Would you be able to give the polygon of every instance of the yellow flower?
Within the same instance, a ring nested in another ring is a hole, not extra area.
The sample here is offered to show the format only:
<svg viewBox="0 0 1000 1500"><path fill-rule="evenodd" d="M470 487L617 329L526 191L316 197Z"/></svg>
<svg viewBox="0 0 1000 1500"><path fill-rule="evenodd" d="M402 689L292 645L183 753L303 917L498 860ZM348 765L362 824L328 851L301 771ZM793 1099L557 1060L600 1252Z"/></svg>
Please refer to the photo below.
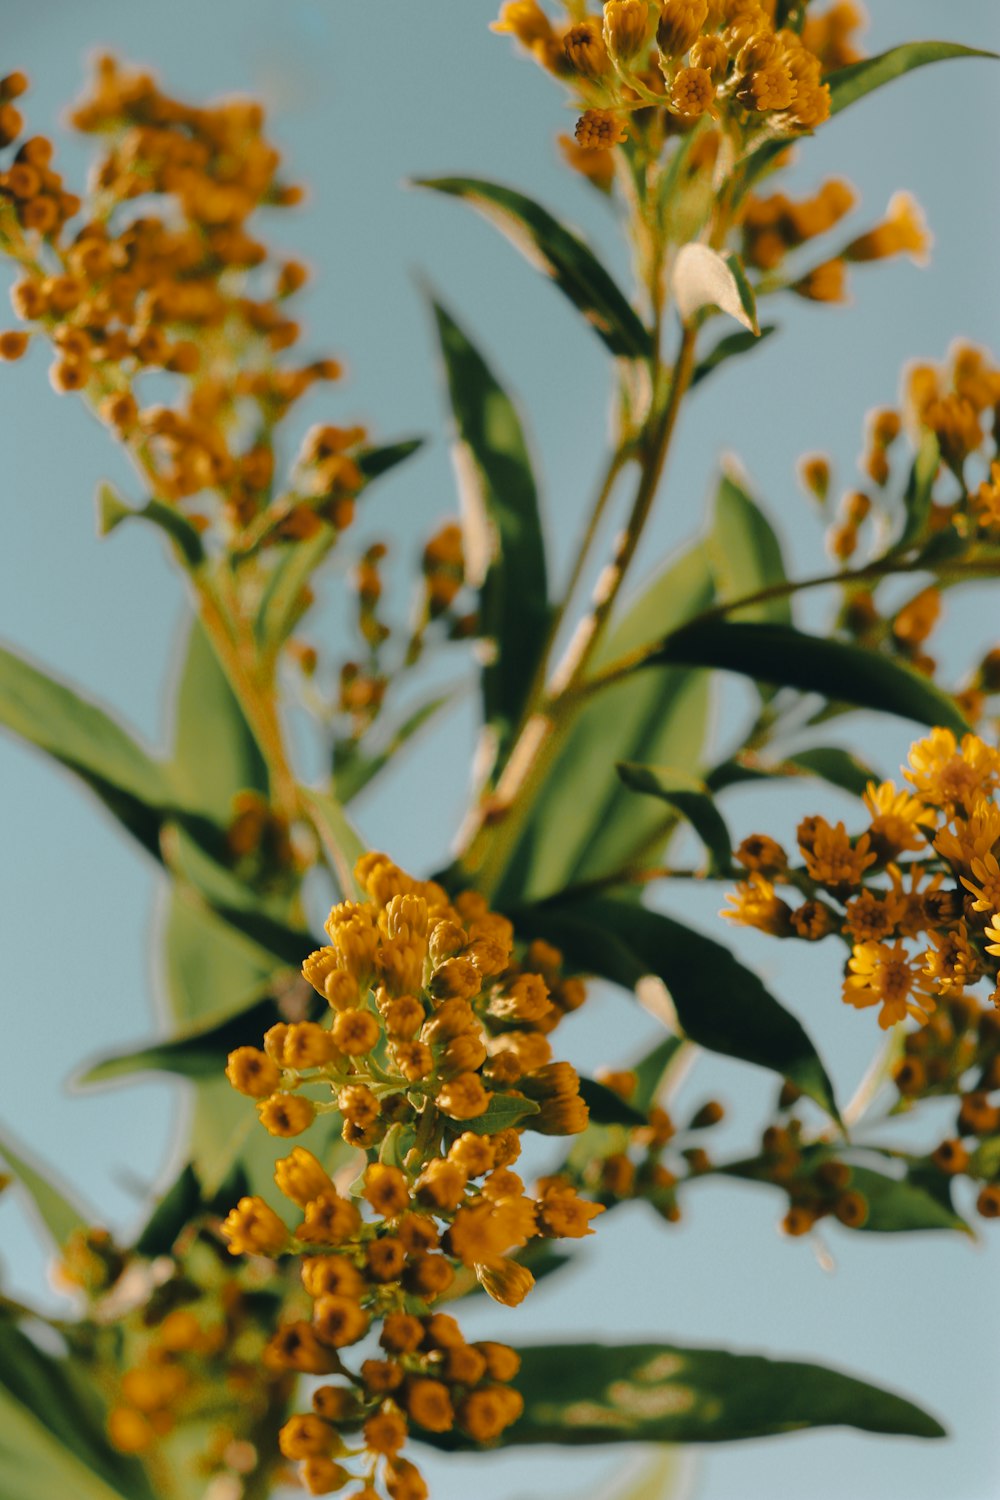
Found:
<svg viewBox="0 0 1000 1500"><path fill-rule="evenodd" d="M611 110L587 109L577 121L575 128L575 137L578 147L587 150L605 150L627 140L627 131L621 117Z"/></svg>
<svg viewBox="0 0 1000 1500"><path fill-rule="evenodd" d="M860 885L864 871L875 862L877 856L871 849L871 840L868 834L862 835L853 847L842 821L832 826L822 817L815 816L804 820L799 826L797 835L810 878L823 885L834 888Z"/></svg>
<svg viewBox="0 0 1000 1500"><path fill-rule="evenodd" d="M969 941L967 926L963 921L955 930L947 932L930 931L927 935L932 946L925 953L926 964L923 971L937 993L945 996L961 994L968 986L977 982L982 976L982 966Z"/></svg>
<svg viewBox="0 0 1000 1500"><path fill-rule="evenodd" d="M1000 805L980 795L967 818L953 818L953 827L940 830L934 841L934 848L954 866L970 870L974 859L984 859L1000 840Z"/></svg>
<svg viewBox="0 0 1000 1500"><path fill-rule="evenodd" d="M857 944L883 939L895 931L906 910L905 898L894 892L879 892L865 889L847 903L843 928Z"/></svg>
<svg viewBox="0 0 1000 1500"><path fill-rule="evenodd" d="M971 862L971 870L976 879L977 884L962 875L961 883L974 896L973 909L977 911L1000 911L1000 864L993 853L987 853L982 859L974 858Z"/></svg>
<svg viewBox="0 0 1000 1500"><path fill-rule="evenodd" d="M721 916L736 923L753 927L776 936L786 936L790 930L791 909L782 899L776 896L773 884L760 873L756 871L751 874L749 881L739 883L735 891L727 894L725 899L732 904L733 910L722 909Z"/></svg>
<svg viewBox="0 0 1000 1500"><path fill-rule="evenodd" d="M479 1283L493 1300L510 1307L519 1306L536 1282L530 1270L514 1261L503 1259L490 1264L477 1264L474 1268Z"/></svg>
<svg viewBox="0 0 1000 1500"><path fill-rule="evenodd" d="M867 942L855 946L848 965L849 973L845 980L843 998L845 1002L858 1008L880 1005L879 1026L885 1029L905 1019L908 1014L922 1021L936 1006L927 993L927 984L920 969L919 960L911 959L902 943L898 941L891 946L883 943Z"/></svg>
<svg viewBox="0 0 1000 1500"><path fill-rule="evenodd" d="M287 1247L289 1240L289 1233L280 1218L260 1197L244 1196L229 1214L222 1226L222 1233L226 1240L231 1254L277 1255Z"/></svg>
<svg viewBox="0 0 1000 1500"><path fill-rule="evenodd" d="M911 747L909 765L904 774L914 787L918 795L931 805L951 813L957 806L975 807L980 795L992 794L1000 785L1000 754L977 736L968 734L963 737L960 746L950 728L935 727L931 734Z"/></svg>
<svg viewBox="0 0 1000 1500"><path fill-rule="evenodd" d="M863 798L871 816L870 835L872 843L881 858L893 857L902 852L918 852L927 848L927 840L920 832L921 828L934 825L934 814L918 798L903 790L898 790L890 780L879 784L869 782Z"/></svg>

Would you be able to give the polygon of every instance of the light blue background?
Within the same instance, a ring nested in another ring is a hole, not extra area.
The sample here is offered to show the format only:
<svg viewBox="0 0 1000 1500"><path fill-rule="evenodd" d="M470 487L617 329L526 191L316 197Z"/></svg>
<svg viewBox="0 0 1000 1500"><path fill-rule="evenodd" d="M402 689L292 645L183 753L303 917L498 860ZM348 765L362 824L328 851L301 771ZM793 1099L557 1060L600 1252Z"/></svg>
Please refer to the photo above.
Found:
<svg viewBox="0 0 1000 1500"><path fill-rule="evenodd" d="M558 164L552 137L572 125L555 86L485 28L494 8L483 0L284 0L176 0L169 7L112 0L5 0L4 65L26 68L35 83L26 105L32 128L44 131L79 87L83 56L102 46L160 70L167 86L193 98L246 90L268 101L275 136L312 195L302 214L281 216L272 232L317 268L302 311L318 350L346 356L352 377L302 415L369 422L381 438L424 431L431 447L365 501L365 527L390 534L400 579L430 525L454 506L428 319L413 274L423 272L480 340L528 409L545 482L548 538L557 569L566 564L602 443L608 369L601 345L492 230L456 204L401 189L407 174L466 172L513 182L589 232L624 276L620 247L602 204ZM491 1308L469 1313L478 1334L649 1336L814 1357L906 1391L942 1416L955 1438L927 1446L837 1432L715 1450L699 1466L701 1500L884 1500L990 1500L998 1494L996 1252L937 1237L827 1236L837 1271L823 1273L806 1244L777 1238L778 1199L754 1188L708 1183L690 1195L684 1225L671 1229L625 1207L588 1244L583 1267L535 1297L519 1318ZM830 173L849 176L862 193L859 228L876 219L898 186L915 191L938 238L930 271L902 263L859 270L849 310L776 305L783 333L692 401L638 572L696 529L721 450L738 453L785 535L790 560L803 573L822 566L821 532L793 478L800 452L828 449L850 487L864 411L893 399L904 359L940 356L958 333L1000 346L995 273L998 238L996 84L989 62L968 62L917 73L832 124L804 146L793 180L804 192ZM166 1082L73 1097L65 1085L83 1057L148 1036L155 1024L156 986L150 930L159 877L72 783L19 745L0 741L4 1011L0 1114L124 1230L135 1223L137 1199L171 1153L180 1094ZM3 374L3 539L0 545L0 634L119 711L154 745L166 734L161 708L173 637L184 611L180 588L153 535L131 527L98 545L90 497L102 475L132 483L117 454L75 401L51 394L41 351ZM431 869L445 854L461 808L473 716L460 711L357 810L366 838L417 869ZM839 1005L835 956L747 935L739 949L811 1028L847 1097L875 1040L872 1023ZM592 1450L577 1458L509 1455L432 1464L437 1499L582 1494L622 1466L623 1455ZM879 0L868 40L872 51L921 35L1000 49L1000 15L993 0ZM582 1067L627 1057L654 1038L655 1026L624 997L602 995L565 1035ZM716 1092L732 1107L731 1148L755 1139L773 1090L757 1071L708 1059L686 1093L691 1105ZM1000 636L995 590L983 589L950 606L941 652L957 669ZM799 788L730 797L732 826L789 836L803 812L840 803ZM9 1284L31 1294L44 1290L37 1245L12 1201L0 1208ZM891 774L913 736L912 725L855 719L854 743ZM718 935L716 888L672 894L666 904ZM335 657L346 651L336 602L324 613L324 647ZM60 164L79 177L86 153L62 131ZM742 699L725 696L717 731L725 736ZM824 603L812 600L803 618L821 627Z"/></svg>

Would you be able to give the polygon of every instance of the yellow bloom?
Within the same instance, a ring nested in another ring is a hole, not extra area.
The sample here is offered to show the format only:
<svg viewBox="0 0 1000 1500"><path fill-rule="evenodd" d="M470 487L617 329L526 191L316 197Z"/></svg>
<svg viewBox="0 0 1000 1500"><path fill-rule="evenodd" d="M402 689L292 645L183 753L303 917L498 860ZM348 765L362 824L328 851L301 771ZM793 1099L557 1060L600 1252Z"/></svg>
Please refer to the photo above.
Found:
<svg viewBox="0 0 1000 1500"><path fill-rule="evenodd" d="M289 1241L288 1231L279 1217L261 1198L246 1196L230 1212L222 1226L222 1233L226 1240L231 1254L276 1255L285 1249Z"/></svg>
<svg viewBox="0 0 1000 1500"><path fill-rule="evenodd" d="M749 881L739 883L735 891L727 894L725 899L732 904L733 910L722 909L719 915L736 923L753 927L776 936L786 936L790 930L791 909L782 899L776 896L773 884L760 873L756 871L751 873Z"/></svg>
<svg viewBox="0 0 1000 1500"><path fill-rule="evenodd" d="M955 930L947 932L930 931L928 935L931 946L925 953L926 964L923 971L939 995L959 995L982 977L982 964L969 942L967 926L963 921Z"/></svg>
<svg viewBox="0 0 1000 1500"><path fill-rule="evenodd" d="M821 884L833 888L860 885L864 871L875 862L877 856L871 849L871 840L868 834L862 835L853 847L842 821L832 826L822 817L816 816L803 820L797 831L799 844L804 856L809 877Z"/></svg>
<svg viewBox="0 0 1000 1500"><path fill-rule="evenodd" d="M855 943L862 943L885 938L895 931L906 910L905 898L894 892L881 892L865 889L847 903L843 930L848 933Z"/></svg>
<svg viewBox="0 0 1000 1500"><path fill-rule="evenodd" d="M845 980L843 998L845 1002L858 1008L880 1005L879 1026L885 1029L905 1019L908 1014L922 1021L936 1006L927 993L927 984L920 968L919 960L911 959L902 943L898 941L890 947L883 943L867 942L855 946L848 965L849 973Z"/></svg>
<svg viewBox="0 0 1000 1500"><path fill-rule="evenodd" d="M967 733L959 743L951 729L936 727L929 736L910 747L909 766L903 773L914 787L918 795L931 805L951 813L958 805L969 809L977 804L980 795L990 795L1000 786L1000 754L977 736Z"/></svg>
<svg viewBox="0 0 1000 1500"><path fill-rule="evenodd" d="M871 816L870 835L873 846L882 858L892 857L902 852L919 852L927 848L927 840L920 831L922 827L933 826L934 814L920 799L903 790L897 790L892 781L879 784L869 782L863 798Z"/></svg>
<svg viewBox="0 0 1000 1500"><path fill-rule="evenodd" d="M934 840L934 848L954 866L970 870L973 860L985 858L1000 840L1000 806L981 795L977 800L967 818L953 818L953 827L942 829Z"/></svg>
<svg viewBox="0 0 1000 1500"><path fill-rule="evenodd" d="M987 853L982 859L974 858L971 862L971 869L977 884L962 875L961 883L974 896L973 909L977 911L1000 911L1000 864L993 853Z"/></svg>

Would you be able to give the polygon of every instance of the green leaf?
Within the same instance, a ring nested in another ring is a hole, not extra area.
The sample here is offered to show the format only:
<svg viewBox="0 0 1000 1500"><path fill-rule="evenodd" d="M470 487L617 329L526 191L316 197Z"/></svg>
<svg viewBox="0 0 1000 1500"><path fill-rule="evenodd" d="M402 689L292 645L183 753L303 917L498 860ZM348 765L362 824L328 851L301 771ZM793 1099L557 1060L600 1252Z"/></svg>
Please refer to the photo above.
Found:
<svg viewBox="0 0 1000 1500"><path fill-rule="evenodd" d="M141 1463L112 1450L103 1433L104 1411L87 1371L68 1359L57 1359L45 1353L5 1315L0 1317L0 1495L5 1500L50 1500L63 1496L78 1500L155 1500Z"/></svg>
<svg viewBox="0 0 1000 1500"><path fill-rule="evenodd" d="M354 878L354 866L366 851L366 847L352 825L340 803L331 795L311 789L301 788L302 799L309 812L331 866L336 873L344 899L357 899L361 896ZM298 962L307 955L303 951Z"/></svg>
<svg viewBox="0 0 1000 1500"><path fill-rule="evenodd" d="M160 823L176 799L166 770L104 710L10 651L0 647L0 724L67 767L87 784L123 824L151 852L158 857Z"/></svg>
<svg viewBox="0 0 1000 1500"><path fill-rule="evenodd" d="M417 180L416 184L464 200L484 215L504 233L537 269L548 275L578 309L613 354L633 358L648 358L652 351L652 339L634 309L594 253L578 236L564 227L544 207L508 187L478 179L451 177Z"/></svg>
<svg viewBox="0 0 1000 1500"><path fill-rule="evenodd" d="M101 483L97 493L98 535L107 536L126 520L137 519L146 520L160 529L168 537L182 561L193 571L205 562L205 552L199 532L180 511L156 499L151 499L139 508L130 507L109 484Z"/></svg>
<svg viewBox="0 0 1000 1500"><path fill-rule="evenodd" d="M268 776L265 761L232 689L200 622L193 617L187 629L174 705L174 780L182 792L187 806L202 812L224 828L233 816L232 800L237 791L252 790L267 796Z"/></svg>
<svg viewBox="0 0 1000 1500"><path fill-rule="evenodd" d="M640 851L655 855L671 831L672 821L656 804L634 796L622 784L614 768L618 762L656 763L697 774L708 720L709 684L707 675L667 669L646 675L639 673L611 687L580 712L566 744L550 772L496 898L512 907L556 893L570 882L602 877L623 868ZM696 546L661 571L614 623L595 656L598 667L655 639L665 620L680 623L712 603L712 580L703 548Z"/></svg>
<svg viewBox="0 0 1000 1500"><path fill-rule="evenodd" d="M425 442L424 438L416 437L381 446L364 448L354 456L359 470L369 483L403 462L423 447Z"/></svg>
<svg viewBox="0 0 1000 1500"><path fill-rule="evenodd" d="M36 1214L57 1248L62 1248L74 1232L94 1222L93 1216L74 1199L70 1190L52 1179L48 1171L34 1161L4 1128L0 1133L0 1158L7 1166L27 1195Z"/></svg>
<svg viewBox="0 0 1000 1500"><path fill-rule="evenodd" d="M283 544L262 592L253 629L258 644L276 652L284 643L304 614L306 606L305 590L309 579L335 541L337 532L324 522L318 532L310 539Z"/></svg>
<svg viewBox="0 0 1000 1500"><path fill-rule="evenodd" d="M467 576L479 589L481 633L495 644L496 659L482 669L485 721L499 729L503 743L516 725L545 642L549 620L545 555L537 491L524 435L515 408L482 357L448 313L435 302L434 309L456 429L455 464L461 493Z"/></svg>
<svg viewBox="0 0 1000 1500"><path fill-rule="evenodd" d="M918 41L900 45L885 52L862 60L830 73L825 80L830 84L831 113L836 114L875 90L913 70L938 61L967 57L997 58L996 53L944 41Z"/></svg>
<svg viewBox="0 0 1000 1500"><path fill-rule="evenodd" d="M182 1169L170 1186L158 1201L134 1245L136 1254L152 1258L170 1253L176 1240L188 1223L196 1217L203 1205L201 1186L193 1166L189 1162Z"/></svg>
<svg viewBox="0 0 1000 1500"><path fill-rule="evenodd" d="M707 619L676 630L647 660L646 665L668 664L706 667L735 672L767 683L822 694L831 700L893 714L927 725L947 727L962 735L969 729L952 698L925 677L887 657L841 641L815 637L781 625L766 623L726 623L717 619Z"/></svg>
<svg viewBox="0 0 1000 1500"><path fill-rule="evenodd" d="M353 748L335 762L333 779L335 795L342 804L348 803L364 789L389 763L399 750L433 718L456 701L457 693L451 692L433 696L409 714L395 730L391 732L380 749L367 754Z"/></svg>
<svg viewBox="0 0 1000 1500"><path fill-rule="evenodd" d="M936 1439L946 1434L938 1421L909 1401L844 1373L808 1363L661 1344L616 1345L579 1343L520 1348L522 1367L514 1383L526 1401L524 1413L499 1439L503 1446L546 1444L583 1445L630 1442L709 1443L778 1435L815 1427L848 1426L865 1431ZM449 1433L434 1441L436 1446L451 1449L467 1445Z"/></svg>
<svg viewBox="0 0 1000 1500"><path fill-rule="evenodd" d="M918 450L912 466L904 494L905 520L902 532L894 550L907 548L925 535L931 507L933 486L940 466L940 446L935 434L926 429L921 435Z"/></svg>
<svg viewBox="0 0 1000 1500"><path fill-rule="evenodd" d="M667 916L619 899L603 898L563 904L550 903L518 914L518 928L530 935L542 935L562 949L571 965L633 990L643 977L655 975L665 984L686 1037L707 1049L767 1068L788 1079L836 1118L836 1106L830 1081L814 1046L802 1026L767 990L758 977L737 961L728 949Z"/></svg>
<svg viewBox="0 0 1000 1500"><path fill-rule="evenodd" d="M684 1041L676 1036L667 1036L639 1060L632 1069L636 1076L636 1087L631 1101L638 1110L647 1116L655 1102L663 1081L684 1047Z"/></svg>
<svg viewBox="0 0 1000 1500"><path fill-rule="evenodd" d="M480 1134L492 1134L504 1129L520 1124L539 1112L538 1104L524 1096L513 1094L493 1093L485 1113L473 1119L461 1121L457 1129ZM532 1128L529 1122L525 1128Z"/></svg>
<svg viewBox="0 0 1000 1500"><path fill-rule="evenodd" d="M591 1123L597 1125L618 1125L633 1126L646 1124L648 1111L643 1113L612 1090L593 1079L580 1077L579 1092L589 1111Z"/></svg>
<svg viewBox="0 0 1000 1500"><path fill-rule="evenodd" d="M779 540L765 515L731 472L723 475L716 493L712 526L706 544L720 601L727 602L788 582ZM741 619L788 624L791 620L790 600L785 596L744 608L738 613Z"/></svg>
<svg viewBox="0 0 1000 1500"><path fill-rule="evenodd" d="M709 852L713 871L728 871L732 863L732 844L729 830L705 783L697 778L671 768L620 763L617 768L622 782L635 792L657 797L673 808L691 824Z"/></svg>
<svg viewBox="0 0 1000 1500"><path fill-rule="evenodd" d="M696 365L690 383L691 390L703 381L729 359L759 348L767 338L778 331L777 325L761 325L759 335L750 330L735 332L720 339Z"/></svg>
<svg viewBox="0 0 1000 1500"><path fill-rule="evenodd" d="M826 781L830 784L859 797L863 795L870 781L880 782L881 778L850 752L838 747L817 747L796 753L787 757L788 764Z"/></svg>
<svg viewBox="0 0 1000 1500"><path fill-rule="evenodd" d="M893 1178L869 1168L852 1165L850 1188L861 1193L868 1202L868 1217L859 1228L864 1231L887 1233L927 1230L959 1231L971 1235L972 1231L966 1221L924 1188L906 1180Z"/></svg>

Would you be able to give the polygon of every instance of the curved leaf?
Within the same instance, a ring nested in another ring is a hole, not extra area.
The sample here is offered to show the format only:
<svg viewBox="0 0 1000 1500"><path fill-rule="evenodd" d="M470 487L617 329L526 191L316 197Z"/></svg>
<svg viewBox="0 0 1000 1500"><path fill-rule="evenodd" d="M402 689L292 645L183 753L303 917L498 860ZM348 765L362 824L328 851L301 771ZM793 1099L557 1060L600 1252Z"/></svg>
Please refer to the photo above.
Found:
<svg viewBox="0 0 1000 1500"><path fill-rule="evenodd" d="M820 693L832 700L892 714L931 726L945 726L962 735L970 729L951 697L925 677L887 657L844 642L815 637L786 626L767 623L729 623L716 619L707 619L679 629L645 659L644 666L661 664L699 666L735 672L773 685Z"/></svg>
<svg viewBox="0 0 1000 1500"><path fill-rule="evenodd" d="M859 797L863 795L870 781L878 781L882 779L850 752L839 747L817 747L795 753L787 758L787 764L797 769L818 777L839 788Z"/></svg>
<svg viewBox="0 0 1000 1500"><path fill-rule="evenodd" d="M671 286L678 313L684 323L690 323L700 311L708 307L715 307L742 323L755 337L760 335L754 294L738 256L734 254L724 255L697 240L681 246L674 264Z"/></svg>
<svg viewBox="0 0 1000 1500"><path fill-rule="evenodd" d="M911 1182L894 1178L866 1167L852 1165L850 1188L861 1193L868 1203L868 1215L860 1230L883 1233L936 1230L957 1231L972 1235L972 1230L965 1220L924 1188Z"/></svg>
<svg viewBox="0 0 1000 1500"><path fill-rule="evenodd" d="M637 793L658 797L673 808L690 823L710 853L713 871L728 871L732 863L732 843L728 828L705 783L694 777L685 775L670 768L621 763L616 767L624 784Z"/></svg>
<svg viewBox="0 0 1000 1500"><path fill-rule="evenodd" d="M652 352L652 339L633 308L594 253L578 236L563 226L545 208L519 192L496 183L473 178L449 177L417 180L415 184L464 200L493 222L537 268L549 277L581 312L613 354L634 358L647 358Z"/></svg>
<svg viewBox="0 0 1000 1500"><path fill-rule="evenodd" d="M485 1112L474 1119L461 1121L461 1129L478 1134L492 1134L512 1126L524 1124L524 1128L531 1129L530 1117L540 1112L537 1103L519 1094L494 1093Z"/></svg>
<svg viewBox="0 0 1000 1500"><path fill-rule="evenodd" d="M301 796L309 811L330 863L336 873L344 899L358 899L360 895L354 877L354 867L365 851L365 846L339 802L332 795L311 789L301 788ZM305 957L304 951L298 961Z"/></svg>
<svg viewBox="0 0 1000 1500"><path fill-rule="evenodd" d="M729 359L760 347L766 339L778 331L777 325L767 324L761 326L758 335L752 331L736 332L723 337L696 364L690 383L691 390L703 381Z"/></svg>
<svg viewBox="0 0 1000 1500"><path fill-rule="evenodd" d="M468 578L479 587L481 633L495 645L496 657L482 668L485 721L497 729L503 743L518 719L546 638L549 619L545 555L537 490L525 439L515 408L481 355L447 312L435 302L434 309L456 429L455 464L460 490Z"/></svg>
<svg viewBox="0 0 1000 1500"><path fill-rule="evenodd" d="M518 929L532 936L543 934L563 951L571 965L633 990L645 976L655 975L665 984L686 1037L707 1049L762 1066L788 1079L836 1118L832 1086L814 1046L803 1027L725 947L665 915L620 899L604 898L563 904L549 903L517 914Z"/></svg>
<svg viewBox="0 0 1000 1500"><path fill-rule="evenodd" d="M925 534L931 509L933 485L940 465L940 446L936 435L930 431L924 431L921 435L919 446L911 469L904 495L905 518L903 529L895 548L903 549L916 542Z"/></svg>
<svg viewBox="0 0 1000 1500"><path fill-rule="evenodd" d="M56 1247L61 1248L75 1231L93 1222L93 1218L84 1207L76 1202L68 1188L53 1181L48 1171L33 1161L3 1128L0 1132L0 1161L5 1162L28 1197L38 1218L47 1231Z"/></svg>
<svg viewBox="0 0 1000 1500"><path fill-rule="evenodd" d="M232 799L239 790L253 790L267 796L268 778L266 764L252 732L200 622L193 617L187 629L173 708L174 753L173 762L174 780L183 793L186 805L203 813L224 827L233 816Z"/></svg>
<svg viewBox="0 0 1000 1500"><path fill-rule="evenodd" d="M648 1111L643 1113L612 1090L593 1079L581 1077L578 1091L588 1108L591 1125L623 1125L632 1127L646 1124Z"/></svg>
<svg viewBox="0 0 1000 1500"><path fill-rule="evenodd" d="M522 1363L515 1385L526 1401L523 1416L499 1440L505 1446L542 1444L581 1445L632 1442L709 1443L777 1435L815 1427L848 1426L865 1431L938 1439L946 1434L937 1420L906 1399L838 1371L803 1362L660 1344L611 1345L581 1343L520 1348ZM452 1449L466 1445L447 1433L434 1445Z"/></svg>
<svg viewBox="0 0 1000 1500"><path fill-rule="evenodd" d="M364 448L355 455L355 460L360 471L366 481L370 482L399 465L423 447L425 440L421 437L400 440L391 444Z"/></svg>
<svg viewBox="0 0 1000 1500"><path fill-rule="evenodd" d="M766 517L732 472L724 472L716 492L712 525L705 544L710 559L719 600L726 602L752 594L773 585L784 584L787 578L779 540ZM749 606L740 612L739 618L788 624L791 619L790 599L786 596Z"/></svg>
<svg viewBox="0 0 1000 1500"><path fill-rule="evenodd" d="M881 54L863 59L830 73L826 80L830 85L831 113L837 114L861 98L913 70L939 61L967 57L997 58L997 53L944 41L917 41L900 45Z"/></svg>
<svg viewBox="0 0 1000 1500"><path fill-rule="evenodd" d="M343 751L335 755L333 774L335 794L341 804L346 804L356 796L387 766L398 751L433 718L456 701L458 693L454 691L435 695L418 706L383 740L379 749L370 751L358 749L353 741L346 743Z"/></svg>
<svg viewBox="0 0 1000 1500"><path fill-rule="evenodd" d="M102 537L109 534L126 520L145 519L165 533L188 568L197 569L206 560L200 533L181 512L157 499L151 499L139 508L133 508L123 501L110 485L104 483L99 486L97 496L98 531Z"/></svg>

